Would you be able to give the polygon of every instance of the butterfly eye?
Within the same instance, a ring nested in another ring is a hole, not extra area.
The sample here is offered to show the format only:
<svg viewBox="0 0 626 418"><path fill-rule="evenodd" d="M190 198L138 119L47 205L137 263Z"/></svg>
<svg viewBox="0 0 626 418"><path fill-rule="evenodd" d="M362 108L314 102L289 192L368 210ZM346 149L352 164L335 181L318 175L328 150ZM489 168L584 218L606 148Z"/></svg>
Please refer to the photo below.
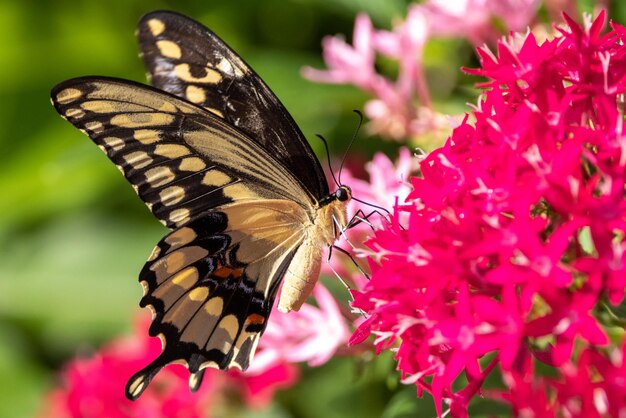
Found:
<svg viewBox="0 0 626 418"><path fill-rule="evenodd" d="M351 197L351 189L347 186L341 186L335 193L337 200L342 201L346 201L350 199Z"/></svg>

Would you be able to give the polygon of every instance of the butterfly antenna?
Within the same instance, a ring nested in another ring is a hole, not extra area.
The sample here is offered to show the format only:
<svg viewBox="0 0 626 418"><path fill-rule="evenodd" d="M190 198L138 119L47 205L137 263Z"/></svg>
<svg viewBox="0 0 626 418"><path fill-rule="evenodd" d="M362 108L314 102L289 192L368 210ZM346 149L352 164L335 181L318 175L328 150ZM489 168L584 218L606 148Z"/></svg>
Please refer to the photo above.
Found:
<svg viewBox="0 0 626 418"><path fill-rule="evenodd" d="M354 133L346 150L342 159L341 164L339 170L339 177L338 175L339 184L341 183L341 179L342 169L348 154L353 144L362 125L363 121L363 117L362 113L358 110L353 110L358 116L359 117L359 121Z"/></svg>
<svg viewBox="0 0 626 418"><path fill-rule="evenodd" d="M322 135L318 134L316 136L322 141L325 147L327 159L327 163L329 168L329 170L332 176L333 180L338 187L340 187L340 184L335 176L334 172L332 168L329 150L328 144L326 140Z"/></svg>

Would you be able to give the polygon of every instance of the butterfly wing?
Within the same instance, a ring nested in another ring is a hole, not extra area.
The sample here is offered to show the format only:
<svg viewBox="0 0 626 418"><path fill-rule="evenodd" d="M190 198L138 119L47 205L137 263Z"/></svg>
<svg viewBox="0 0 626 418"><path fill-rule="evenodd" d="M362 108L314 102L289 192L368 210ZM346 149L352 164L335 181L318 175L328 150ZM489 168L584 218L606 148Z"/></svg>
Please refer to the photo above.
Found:
<svg viewBox="0 0 626 418"><path fill-rule="evenodd" d="M155 248L153 255L143 268L139 278L145 290L140 306L150 306L155 314L149 333L153 336L160 336L164 343L164 348L160 356L130 379L126 391L128 398L136 399L159 370L171 362L185 363L191 373L190 384L192 389L199 385L203 369L207 367L226 369L233 367L244 370L248 367L260 337L266 326L279 283L302 241L302 226L306 221L306 214L299 205L287 200L259 200L230 204L197 218L166 236Z"/></svg>
<svg viewBox="0 0 626 418"><path fill-rule="evenodd" d="M185 16L173 12L159 11L145 15L138 24L138 37L142 57L148 70L151 83L156 87L204 107L247 134L281 162L290 172L294 173L305 189L318 200L329 194L328 185L318 160L297 125L281 103L262 80L241 58L210 30L201 24Z"/></svg>
<svg viewBox="0 0 626 418"><path fill-rule="evenodd" d="M113 161L156 217L169 227L177 227L208 210L234 201L261 199L286 199L298 202L306 208L313 204L313 199L281 163L243 133L201 108L171 95L140 84L118 79L97 77L84 77L63 82L52 90L52 100L56 110L70 122L87 134Z"/></svg>
<svg viewBox="0 0 626 418"><path fill-rule="evenodd" d="M154 316L149 334L161 336L164 344L163 354L132 378L127 387L127 396L133 400L140 395L155 374L169 362L184 362L191 372L190 387L198 388L204 367L245 369L249 363L259 338L264 329L280 280L303 239L303 229L309 222L314 200L284 166L248 136L202 108L150 87L118 79L87 77L65 81L52 89L52 102L58 112L92 139L119 168L156 217L168 226L176 229L158 244L140 275L145 293L140 305L153 307Z"/></svg>

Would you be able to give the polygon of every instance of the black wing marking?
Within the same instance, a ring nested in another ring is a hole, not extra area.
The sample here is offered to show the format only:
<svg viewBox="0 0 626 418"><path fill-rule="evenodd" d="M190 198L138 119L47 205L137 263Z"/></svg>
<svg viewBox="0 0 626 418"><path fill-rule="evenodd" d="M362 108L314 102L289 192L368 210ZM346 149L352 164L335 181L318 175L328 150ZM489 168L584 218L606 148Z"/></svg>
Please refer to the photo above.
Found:
<svg viewBox="0 0 626 418"><path fill-rule="evenodd" d="M148 70L151 83L156 87L203 106L247 134L283 163L315 198L319 200L329 194L328 185L318 160L297 125L279 100L262 80L241 58L210 30L201 24L185 16L173 12L157 11L144 16L138 24L138 37L142 56Z"/></svg>
<svg viewBox="0 0 626 418"><path fill-rule="evenodd" d="M127 81L109 78L83 77L61 83L52 90L52 101L57 111L69 121L88 135L117 166L157 218L170 228L182 225L194 217L212 208L236 201L263 198L290 199L306 207L312 204L312 199L282 165L244 134L202 108L150 87Z"/></svg>

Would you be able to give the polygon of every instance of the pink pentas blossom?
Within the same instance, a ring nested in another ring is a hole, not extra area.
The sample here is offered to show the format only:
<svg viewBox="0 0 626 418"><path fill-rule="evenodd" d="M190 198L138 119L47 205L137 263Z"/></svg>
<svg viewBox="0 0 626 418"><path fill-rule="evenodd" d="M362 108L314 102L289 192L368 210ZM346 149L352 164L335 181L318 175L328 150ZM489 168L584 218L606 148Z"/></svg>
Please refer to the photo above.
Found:
<svg viewBox="0 0 626 418"><path fill-rule="evenodd" d="M429 0L421 5L424 14L428 20L431 33L436 36L461 37L469 39L474 45L478 46L486 42L493 41L502 34L493 23L493 19L500 19L506 28L512 31L524 31L536 14L541 2L537 0L461 0L457 1L435 0Z"/></svg>
<svg viewBox="0 0 626 418"><path fill-rule="evenodd" d="M143 320L138 323L135 336L114 340L90 357L73 359L66 367L62 374L61 387L52 391L47 397L40 416L48 418L93 418L166 417L177 416L189 418L201 418L210 417L210 406L214 399L216 382L210 372L206 375L202 385L196 393L190 393L187 381L188 373L183 366L177 365L165 369L155 377L154 382L137 401L129 401L123 393L127 381L137 370L145 365L146 360L160 354L162 344L158 338L149 338L146 331L150 321Z"/></svg>
<svg viewBox="0 0 626 418"><path fill-rule="evenodd" d="M498 365L512 394L502 397L522 416L523 407L514 397L517 391L537 416L548 416L567 409L572 416L612 416L607 411L623 411L624 399L595 381L597 372L607 382L625 369L609 353L623 353L622 343L609 340L599 309L610 309L624 300L624 238L626 234L626 161L623 136L623 96L626 92L626 31L613 23L610 32L602 35L604 13L584 28L565 16L566 25L555 39L538 42L531 33L499 41L496 55L484 47L479 50L481 68L467 71L489 79L480 85L486 90L473 112L455 129L447 142L420 162L421 176L410 179L414 190L396 205L392 223L375 232L368 243L373 276L363 289L355 292L354 306L368 315L350 340L353 345L373 334L377 351L393 349L404 381L432 394L440 415L444 401L454 416L464 416L469 401L480 390L487 374ZM554 367L561 380L544 380L532 365L538 361ZM572 392L561 389L564 400L534 395L543 390L556 391L562 381ZM585 393L583 410L570 412L575 392ZM457 380L463 372L468 381L464 386ZM486 366L481 360L491 354L492 361Z"/></svg>
<svg viewBox="0 0 626 418"><path fill-rule="evenodd" d="M308 67L303 69L304 76L314 81L329 83L350 83L367 91L376 90L379 83L383 82L382 77L375 72L375 52L372 46L373 28L371 21L367 15L361 14L356 17L353 38L353 47L338 37L325 37L323 41L323 49L324 59L329 68L326 72Z"/></svg>
<svg viewBox="0 0 626 418"><path fill-rule="evenodd" d="M219 409L227 391L236 393L249 408L265 407L271 400L276 390L289 387L296 383L299 377L298 367L282 358L276 358L248 372L231 371L227 373L214 369L206 369L203 380L197 392L193 393L189 390L188 379L190 373L181 365L166 366L155 378L153 382L135 402L125 398L124 390L127 380L139 369L162 351L160 339L148 337L149 318L142 316L138 322L134 335L113 340L91 356L70 361L61 374L61 386L51 391L46 397L39 416L49 418L100 418L161 417L204 418L213 416L212 411Z"/></svg>
<svg viewBox="0 0 626 418"><path fill-rule="evenodd" d="M375 30L368 16L361 13L356 19L352 47L339 37L326 37L323 42L324 57L328 70L319 70L308 67L303 68L304 77L317 82L352 84L373 96L364 107L365 114L371 121L367 127L372 132L394 140L401 140L418 134L448 127L449 121L432 109L430 96L425 79L421 58L428 34L425 18L419 7L412 7L405 21L396 24L391 31ZM375 64L377 55L383 55L399 61L399 72L396 79L387 78L376 71Z"/></svg>
<svg viewBox="0 0 626 418"><path fill-rule="evenodd" d="M463 37L476 45L495 40L502 35L501 25L494 25L494 19L499 19L507 30L523 30L535 15L539 5L539 0L477 0L451 1L433 0L410 6L406 19L394 23L390 31L375 29L367 15L361 14L356 19L352 46L339 37L326 37L323 42L324 57L328 70L319 70L308 67L303 69L303 76L317 82L352 84L371 95L372 99L365 104L364 113L370 120L367 126L369 132L394 140L405 140L429 133L436 133L458 124L456 118L446 118L433 107L423 65L423 52L428 40L434 37ZM398 61L398 75L393 78L378 73L375 64L378 56Z"/></svg>
<svg viewBox="0 0 626 418"><path fill-rule="evenodd" d="M283 362L293 363L306 362L311 366L319 366L325 363L333 356L337 349L348 341L349 335L347 324L332 294L324 287L322 283L318 283L314 289L313 294L317 306L305 303L298 312L283 313L274 308L268 325L259 344L259 349L250 368L245 372L250 376L267 369L272 365Z"/></svg>

